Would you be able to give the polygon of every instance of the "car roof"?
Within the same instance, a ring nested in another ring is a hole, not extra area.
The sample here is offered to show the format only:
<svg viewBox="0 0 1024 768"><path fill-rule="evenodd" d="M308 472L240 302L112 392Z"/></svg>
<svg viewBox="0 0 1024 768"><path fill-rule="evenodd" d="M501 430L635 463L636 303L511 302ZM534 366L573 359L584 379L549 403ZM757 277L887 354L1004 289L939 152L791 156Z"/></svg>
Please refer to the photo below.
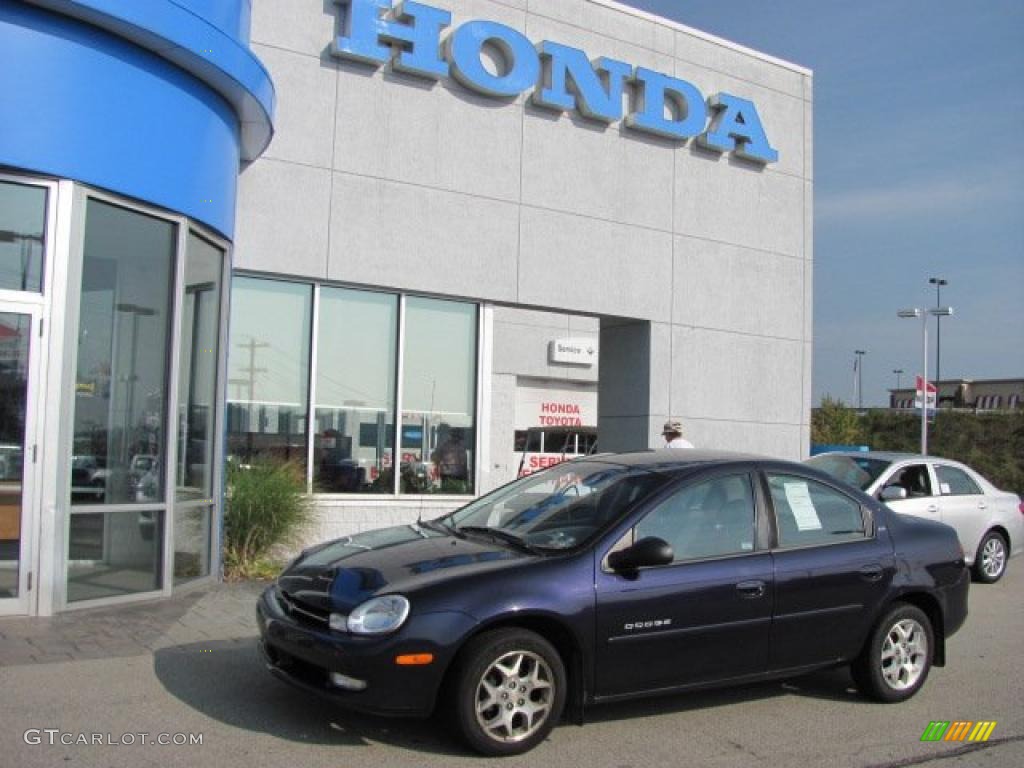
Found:
<svg viewBox="0 0 1024 768"><path fill-rule="evenodd" d="M893 462L911 460L951 461L941 457L929 455L923 456L919 453L880 451L850 451L830 451L825 453L817 454L817 456L837 455L855 458L865 458Z"/></svg>
<svg viewBox="0 0 1024 768"><path fill-rule="evenodd" d="M579 458L574 461L581 462L599 462L648 469L654 471L677 471L683 469L717 465L755 462L768 463L777 463L781 460L763 456L726 451L694 449L660 449L620 453L603 453Z"/></svg>

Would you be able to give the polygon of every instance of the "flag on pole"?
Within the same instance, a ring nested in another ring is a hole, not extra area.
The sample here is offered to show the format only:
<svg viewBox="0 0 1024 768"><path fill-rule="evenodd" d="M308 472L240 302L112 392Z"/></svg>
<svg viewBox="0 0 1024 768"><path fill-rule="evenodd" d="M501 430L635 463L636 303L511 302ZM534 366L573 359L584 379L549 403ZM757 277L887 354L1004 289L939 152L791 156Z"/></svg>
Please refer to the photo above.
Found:
<svg viewBox="0 0 1024 768"><path fill-rule="evenodd" d="M923 376L916 375L915 409L921 410L922 406L922 401L925 400L924 392L927 391L926 406L929 411L934 411L936 407L937 393L937 389L935 385L930 382L924 380Z"/></svg>

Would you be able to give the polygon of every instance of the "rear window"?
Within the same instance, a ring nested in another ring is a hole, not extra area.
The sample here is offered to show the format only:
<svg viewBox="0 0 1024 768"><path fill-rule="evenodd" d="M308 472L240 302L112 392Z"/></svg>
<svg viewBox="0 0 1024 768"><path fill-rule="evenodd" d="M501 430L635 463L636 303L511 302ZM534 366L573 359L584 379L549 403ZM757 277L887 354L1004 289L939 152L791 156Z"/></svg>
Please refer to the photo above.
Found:
<svg viewBox="0 0 1024 768"><path fill-rule="evenodd" d="M891 462L879 459L838 454L822 454L806 460L806 464L826 473L836 479L865 491L869 488L880 475L890 466Z"/></svg>

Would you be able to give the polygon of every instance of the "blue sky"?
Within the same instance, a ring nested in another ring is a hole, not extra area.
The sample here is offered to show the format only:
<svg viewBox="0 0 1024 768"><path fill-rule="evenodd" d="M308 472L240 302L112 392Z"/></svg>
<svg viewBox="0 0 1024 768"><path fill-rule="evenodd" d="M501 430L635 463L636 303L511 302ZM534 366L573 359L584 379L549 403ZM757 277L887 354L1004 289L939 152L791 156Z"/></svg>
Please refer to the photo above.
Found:
<svg viewBox="0 0 1024 768"><path fill-rule="evenodd" d="M854 349L864 349L864 405L884 405L896 380L893 369L904 369L903 383L921 367L920 322L896 319L897 308L935 304L935 291L927 279L937 275L949 281L941 297L957 314L942 321L942 379L1024 377L1024 3L1019 0L919 0L842 2L827 0L627 0L629 4L813 69L815 129L815 292L814 399L828 393L851 402ZM929 375L934 377L934 320L930 328Z"/></svg>

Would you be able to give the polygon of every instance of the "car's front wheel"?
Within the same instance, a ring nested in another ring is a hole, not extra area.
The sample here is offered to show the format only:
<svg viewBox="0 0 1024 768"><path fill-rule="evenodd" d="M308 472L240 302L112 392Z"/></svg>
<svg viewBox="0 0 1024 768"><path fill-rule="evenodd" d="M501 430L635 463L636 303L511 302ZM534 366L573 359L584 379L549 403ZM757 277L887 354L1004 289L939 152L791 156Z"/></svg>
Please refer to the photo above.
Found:
<svg viewBox="0 0 1024 768"><path fill-rule="evenodd" d="M482 754L498 756L524 753L542 741L559 720L566 698L566 677L564 665L558 651L540 635L526 630L510 628L486 633L472 640L464 650L453 689L456 726L470 746Z"/></svg>
<svg viewBox="0 0 1024 768"><path fill-rule="evenodd" d="M910 604L897 604L890 609L877 624L860 656L852 665L853 676L861 693L886 703L903 701L911 697L923 686L932 665L934 638L931 622L922 610Z"/></svg>
<svg viewBox="0 0 1024 768"><path fill-rule="evenodd" d="M993 583L999 580L1005 573L1008 554L1008 549L1006 541L998 531L989 531L982 539L975 557L974 566L974 573L977 580L983 583Z"/></svg>

